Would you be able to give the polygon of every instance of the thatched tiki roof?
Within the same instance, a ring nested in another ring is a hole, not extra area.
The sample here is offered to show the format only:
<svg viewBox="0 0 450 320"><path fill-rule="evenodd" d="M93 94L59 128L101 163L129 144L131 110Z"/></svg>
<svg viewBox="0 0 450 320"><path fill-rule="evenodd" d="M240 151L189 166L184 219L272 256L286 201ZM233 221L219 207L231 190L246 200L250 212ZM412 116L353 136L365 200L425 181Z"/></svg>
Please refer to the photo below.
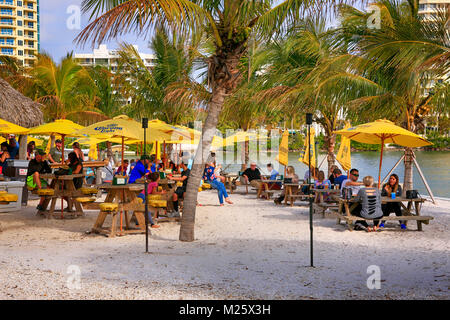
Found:
<svg viewBox="0 0 450 320"><path fill-rule="evenodd" d="M31 99L23 95L12 87L4 80L0 77L0 117L5 120L26 128L29 128L37 126L43 123L43 114L41 110L41 104L35 102Z"/></svg>

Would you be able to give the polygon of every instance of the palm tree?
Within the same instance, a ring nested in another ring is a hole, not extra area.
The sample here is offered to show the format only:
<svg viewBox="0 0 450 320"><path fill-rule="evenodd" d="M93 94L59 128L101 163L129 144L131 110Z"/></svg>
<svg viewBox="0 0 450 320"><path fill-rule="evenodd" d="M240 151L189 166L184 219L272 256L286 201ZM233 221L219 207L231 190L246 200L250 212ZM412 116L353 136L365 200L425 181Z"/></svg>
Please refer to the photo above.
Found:
<svg viewBox="0 0 450 320"><path fill-rule="evenodd" d="M270 88L261 91L259 97L259 103L268 102L273 108L277 108L290 119L298 117L300 112L313 112L316 122L320 124L325 132L325 143L327 150L328 169L329 173L335 162L334 152L336 141L335 131L340 123L339 114L346 114L346 103L341 94L343 86L329 86L323 83L323 78L331 77L342 71L338 64L338 68L328 66L341 52L332 48L332 39L330 31L326 29L326 22L322 19L307 19L300 23L283 41L271 43L265 51L268 63L265 85L270 84Z"/></svg>
<svg viewBox="0 0 450 320"><path fill-rule="evenodd" d="M78 122L91 117L97 117L101 115L101 111L95 108L96 94L96 86L86 70L73 59L70 53L57 66L50 56L44 53L38 56L37 62L31 71L32 76L38 88L38 92L37 101L44 105L44 117L46 121L52 121L56 119L62 119L69 118Z"/></svg>
<svg viewBox="0 0 450 320"><path fill-rule="evenodd" d="M211 92L211 98L208 103L208 114L203 127L201 145L196 154L187 188L184 210L180 232L180 240L193 242L197 193L203 170L203 164L208 155L220 114L226 97L233 92L241 80L241 73L239 69L240 60L246 54L248 47L248 39L251 33L260 36L266 37L276 32L281 33L285 32L288 25L293 24L305 10L309 8L319 10L336 1L326 0L286 0L274 6L275 0L264 0L260 1L248 0L144 0L83 0L83 12L91 12L92 23L86 27L78 37L78 41L86 41L90 39L96 42L100 42L104 39L111 38L130 31L136 31L141 34L146 34L156 25L162 25L167 23L183 34L196 35L204 33L213 40L214 46L213 54L208 58L208 82Z"/></svg>
<svg viewBox="0 0 450 320"><path fill-rule="evenodd" d="M447 77L450 72L450 34L446 24L449 20L450 12L442 12L435 14L433 19L427 20L418 15L419 0L413 0L400 2L391 0L381 0L374 3L379 7L382 14L382 29L367 29L366 24L368 14L351 7L342 7L343 22L339 32L340 37L336 37L337 46L345 46L349 53L342 56L340 62L345 61L341 66L344 71L340 75L324 80L330 86L341 84L345 81L354 85L353 90L345 90L354 97L352 104L360 109L359 115L367 114L374 118L381 117L390 118L412 132L417 132L422 128L425 116L433 112L449 112L449 105L445 103L448 92L444 86L436 86L436 79ZM412 189L413 185L412 156L412 149L405 147L405 165L404 190Z"/></svg>
<svg viewBox="0 0 450 320"><path fill-rule="evenodd" d="M194 119L194 110L193 105L187 105L176 100L170 101L165 100L167 88L172 84L182 82L192 82L191 75L195 57L191 54L190 50L186 50L183 39L171 39L164 30L158 30L151 42L150 46L155 55L154 64L151 68L147 68L144 62L134 47L130 45L124 45L119 52L120 60L119 58L117 72L118 76L122 78L122 96L131 98L131 104L126 105L123 109L130 116L136 118L146 117L159 119L171 124L184 124Z"/></svg>
<svg viewBox="0 0 450 320"><path fill-rule="evenodd" d="M36 86L34 81L29 75L30 69L24 67L20 61L13 57L4 56L0 56L0 77L7 81L13 87L24 95L34 100L36 95Z"/></svg>

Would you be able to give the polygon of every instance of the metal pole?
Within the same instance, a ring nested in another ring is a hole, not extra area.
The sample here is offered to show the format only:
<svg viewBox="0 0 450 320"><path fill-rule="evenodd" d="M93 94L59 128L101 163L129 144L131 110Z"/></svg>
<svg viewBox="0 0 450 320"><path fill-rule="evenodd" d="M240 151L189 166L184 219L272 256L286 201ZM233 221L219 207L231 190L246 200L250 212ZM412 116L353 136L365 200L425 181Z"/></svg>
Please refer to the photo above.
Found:
<svg viewBox="0 0 450 320"><path fill-rule="evenodd" d="M148 253L148 200L147 202L148 195L147 178L144 174L144 193L145 197L144 198L145 216L145 220L146 238L146 251L144 252ZM142 122L142 126L144 130L144 150L143 154L144 162L145 164L146 154L146 130L148 127L148 118L143 118Z"/></svg>
<svg viewBox="0 0 450 320"><path fill-rule="evenodd" d="M313 267L313 216L312 199L313 198L309 197L309 201L310 227L310 266ZM308 191L310 194L311 186L311 144L310 129L310 125L308 125L308 148L309 148L308 152L308 156L309 176L308 183L309 187L309 191Z"/></svg>

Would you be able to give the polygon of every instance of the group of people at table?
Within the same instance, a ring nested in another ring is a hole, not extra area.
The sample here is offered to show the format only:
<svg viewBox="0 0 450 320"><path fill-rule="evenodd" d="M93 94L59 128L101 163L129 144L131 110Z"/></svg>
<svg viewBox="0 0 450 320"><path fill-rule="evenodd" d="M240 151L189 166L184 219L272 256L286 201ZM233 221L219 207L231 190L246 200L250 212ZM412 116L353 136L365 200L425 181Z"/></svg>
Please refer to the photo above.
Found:
<svg viewBox="0 0 450 320"><path fill-rule="evenodd" d="M381 202L381 197L391 197L393 198L402 196L402 189L399 183L399 177L395 174L391 174L387 183L384 184L380 190L374 186L374 180L372 176L365 176L362 181L359 181L359 170L354 168L349 171L349 176L343 174L337 166L333 166L331 176L326 180L325 173L317 168L311 168L311 177L308 169L304 174L304 182L311 178L311 184L314 189L331 189L333 185L337 188L341 190L341 196L344 196L343 192L349 193L358 204L352 212L353 215L368 219L373 219L373 225L371 228L365 220L360 220L355 223L355 229L368 231L368 232L381 230L384 226L383 216L388 216L392 213L395 213L397 217L402 215L401 206L399 202L390 202L383 204ZM255 162L252 162L249 168L242 173L242 176L246 182L258 190L257 198L264 197L262 194L264 190L280 190L283 183L274 181L279 174L270 163L267 166L268 173L267 177L262 176ZM288 181L293 184L299 184L300 180L293 166L286 167L286 175L284 181ZM274 200L275 204L281 204L285 197L285 190L282 190L281 194ZM309 186L304 184L300 191L305 194L309 194ZM401 229L406 229L405 221L400 221L400 225ZM325 193L325 201L331 201L330 194Z"/></svg>
<svg viewBox="0 0 450 320"><path fill-rule="evenodd" d="M351 214L368 219L373 219L374 224L371 228L364 219L355 223L355 230L377 231L384 227L383 216L387 216L393 212L398 216L402 215L400 203L396 202L381 203L381 196L402 196L402 191L398 177L395 173L389 177L389 181L381 187L381 191L373 185L374 179L370 176L365 177L359 182L359 170L351 169L348 176L343 174L341 170L335 166L329 178L325 179L325 173L316 168L312 168L310 177L309 169L305 172L304 181L311 179L311 183L314 189L331 189L333 185L339 188L343 192L349 192L355 197L354 201L359 203ZM179 208L179 200L184 198L191 170L186 163L182 161L177 165L165 158L161 161L157 159L155 155L143 156L138 160L129 164L128 160L118 167L114 174L128 177L128 183L132 184L143 178L148 180L148 195L158 195L172 205L170 217L180 217ZM61 140L55 140L55 147L51 149L48 155L41 149L30 150L30 158L26 182L29 189L40 189L47 188L47 182L39 176L43 174L52 172L49 163L61 163ZM285 191L282 187L283 181L276 181L279 174L269 162L267 166L268 175L262 176L255 162L251 162L250 167L242 172L241 176L244 181L258 190L257 197L263 197L263 191L270 190L282 190L281 194L273 201L277 204L281 204L285 197ZM209 183L212 188L217 190L220 205L224 206L224 201L229 204L233 204L227 192L225 185L225 177L220 174L220 166L216 165L215 158L209 158L206 163L203 176L203 183ZM69 168L69 174L83 173L84 154L75 142L66 162ZM157 187L160 180L159 171L170 172L165 178L179 183L175 187L169 186L168 190L161 190ZM299 184L300 180L293 166L287 166L284 182ZM81 188L83 184L83 178L74 178L75 189ZM309 193L309 185L303 184L301 192L305 194ZM142 191L138 196L144 202L146 193ZM4 153L9 152L4 142L1 147ZM160 227L155 224L150 216L150 223L153 228ZM44 198L41 199L37 209L41 210ZM329 194L325 193L325 201L331 200ZM401 229L406 229L406 225L400 220Z"/></svg>

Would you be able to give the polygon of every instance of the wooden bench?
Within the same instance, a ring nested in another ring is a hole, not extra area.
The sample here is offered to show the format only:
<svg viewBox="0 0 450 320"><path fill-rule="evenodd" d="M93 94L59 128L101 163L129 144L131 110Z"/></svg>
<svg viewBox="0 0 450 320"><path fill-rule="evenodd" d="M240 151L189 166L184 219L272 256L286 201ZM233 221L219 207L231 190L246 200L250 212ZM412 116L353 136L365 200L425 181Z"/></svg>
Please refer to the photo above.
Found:
<svg viewBox="0 0 450 320"><path fill-rule="evenodd" d="M422 231L421 222L428 225L430 220L435 218L431 216L424 216L408 215L405 216L388 216L376 219L378 220L389 221L397 220L395 221L417 221L418 225L418 231ZM366 219L361 217L355 216L346 216L342 215L335 211L331 211L337 218L337 224L341 224L341 220L345 220L350 231L352 231L354 227L353 222L356 221L372 221L375 219Z"/></svg>
<svg viewBox="0 0 450 320"><path fill-rule="evenodd" d="M290 201L290 206L292 207L295 201L295 199L299 199L302 201L309 201L309 199L314 198L314 195L297 194L294 194L290 195L286 195L286 200L287 202Z"/></svg>
<svg viewBox="0 0 450 320"><path fill-rule="evenodd" d="M337 213L337 211L339 207L337 203L330 203L323 202L319 203L313 203L313 214L318 213L318 214L322 214L322 217L325 218L325 215L328 210L335 210Z"/></svg>

